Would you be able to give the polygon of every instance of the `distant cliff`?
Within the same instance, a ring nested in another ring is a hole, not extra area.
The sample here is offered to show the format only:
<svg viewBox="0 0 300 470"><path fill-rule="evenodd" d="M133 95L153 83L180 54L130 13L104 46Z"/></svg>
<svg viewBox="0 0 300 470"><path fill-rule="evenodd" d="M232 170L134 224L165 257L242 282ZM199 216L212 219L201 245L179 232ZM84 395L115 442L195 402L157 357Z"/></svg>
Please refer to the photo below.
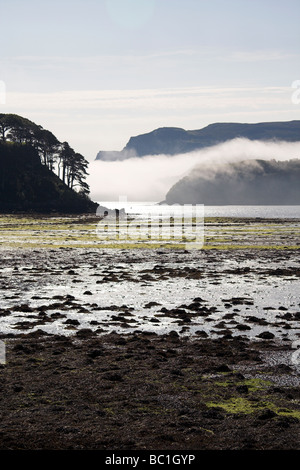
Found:
<svg viewBox="0 0 300 470"><path fill-rule="evenodd" d="M46 166L41 163L40 157L38 151L31 144L22 144L7 142L0 142L0 212L4 213L15 212L28 212L30 211L47 213L52 212L75 213L83 213L96 212L98 204L93 203L86 194L77 192L69 187L55 174Z"/></svg>
<svg viewBox="0 0 300 470"><path fill-rule="evenodd" d="M183 178L172 187L167 194L165 200L166 204L194 204L217 205L300 205L300 159L295 159L287 161L250 160L233 163L215 165L214 168L203 165L198 166L187 176Z"/></svg>
<svg viewBox="0 0 300 470"><path fill-rule="evenodd" d="M222 143L237 138L246 138L250 140L279 141L295 142L300 140L300 121L290 121L288 122L271 122L250 124L238 123L216 123L199 130L185 130L180 128L168 127L160 128L148 133L132 137L122 151L100 151L97 155L96 160L103 160L110 161L127 159L134 156L138 157L142 157L146 155L157 155L161 154L172 155L189 152Z"/></svg>

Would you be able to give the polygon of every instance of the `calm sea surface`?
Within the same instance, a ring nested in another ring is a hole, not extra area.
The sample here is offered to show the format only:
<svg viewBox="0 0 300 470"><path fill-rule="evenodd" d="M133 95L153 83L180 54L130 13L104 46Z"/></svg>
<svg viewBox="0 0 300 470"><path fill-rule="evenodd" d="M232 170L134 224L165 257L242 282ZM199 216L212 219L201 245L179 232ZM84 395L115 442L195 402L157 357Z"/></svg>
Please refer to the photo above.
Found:
<svg viewBox="0 0 300 470"><path fill-rule="evenodd" d="M205 217L242 217L246 218L250 217L267 218L280 218L285 219L296 218L294 219L300 218L300 205L288 206L246 206L238 205L236 206L203 206ZM166 206L161 206L154 202L120 202L112 201L106 202L98 202L103 206L112 209L116 208L120 209L124 208L127 214L132 214L141 215L149 213L149 211L156 213L163 210L168 207L174 210L182 211L182 206L178 205ZM189 206L183 206L187 211Z"/></svg>

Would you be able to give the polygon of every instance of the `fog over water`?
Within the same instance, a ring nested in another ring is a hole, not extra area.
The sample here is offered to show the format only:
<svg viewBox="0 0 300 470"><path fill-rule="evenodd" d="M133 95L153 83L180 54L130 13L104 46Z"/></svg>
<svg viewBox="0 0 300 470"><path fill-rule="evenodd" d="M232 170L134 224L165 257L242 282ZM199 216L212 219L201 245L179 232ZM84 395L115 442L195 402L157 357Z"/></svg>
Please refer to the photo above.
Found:
<svg viewBox="0 0 300 470"><path fill-rule="evenodd" d="M90 163L88 171L89 175L87 179L91 192L90 197L96 201L118 201L120 196L126 196L128 201L162 201L171 187L182 178L190 173L195 166L203 165L208 173L217 168L220 163L226 163L252 159L275 160L281 161L300 158L300 142L280 142L252 141L242 138L238 138L233 140L211 147L192 152L188 154L168 155L153 155L142 157L129 158L128 160L110 162L97 160Z"/></svg>

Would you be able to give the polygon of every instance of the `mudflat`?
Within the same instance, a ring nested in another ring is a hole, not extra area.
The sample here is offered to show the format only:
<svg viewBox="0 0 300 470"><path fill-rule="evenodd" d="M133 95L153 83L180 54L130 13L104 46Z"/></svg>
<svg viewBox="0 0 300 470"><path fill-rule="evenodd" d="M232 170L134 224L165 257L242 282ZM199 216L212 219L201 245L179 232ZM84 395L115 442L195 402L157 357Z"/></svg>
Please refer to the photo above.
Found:
<svg viewBox="0 0 300 470"><path fill-rule="evenodd" d="M208 222L206 243L201 251L166 248L97 247L97 240L89 240L94 227L91 220L62 220L1 218L1 246L0 277L1 296L0 315L0 339L5 355L0 366L0 450L160 450L299 450L300 426L300 370L298 357L300 305L299 294L299 221L217 220Z"/></svg>

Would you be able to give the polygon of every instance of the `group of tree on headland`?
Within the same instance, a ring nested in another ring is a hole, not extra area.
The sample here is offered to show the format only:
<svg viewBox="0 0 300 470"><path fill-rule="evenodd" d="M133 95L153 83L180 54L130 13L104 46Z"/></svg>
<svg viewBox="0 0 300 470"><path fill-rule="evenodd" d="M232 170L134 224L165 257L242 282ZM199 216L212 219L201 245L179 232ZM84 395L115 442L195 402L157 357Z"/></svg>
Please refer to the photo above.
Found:
<svg viewBox="0 0 300 470"><path fill-rule="evenodd" d="M67 142L60 142L53 133L36 124L28 119L14 114L0 114L0 141L8 143L26 144L35 148L39 155L42 164L57 175L70 189L75 189L84 194L89 194L89 188L86 182L88 162L81 154L74 151Z"/></svg>

